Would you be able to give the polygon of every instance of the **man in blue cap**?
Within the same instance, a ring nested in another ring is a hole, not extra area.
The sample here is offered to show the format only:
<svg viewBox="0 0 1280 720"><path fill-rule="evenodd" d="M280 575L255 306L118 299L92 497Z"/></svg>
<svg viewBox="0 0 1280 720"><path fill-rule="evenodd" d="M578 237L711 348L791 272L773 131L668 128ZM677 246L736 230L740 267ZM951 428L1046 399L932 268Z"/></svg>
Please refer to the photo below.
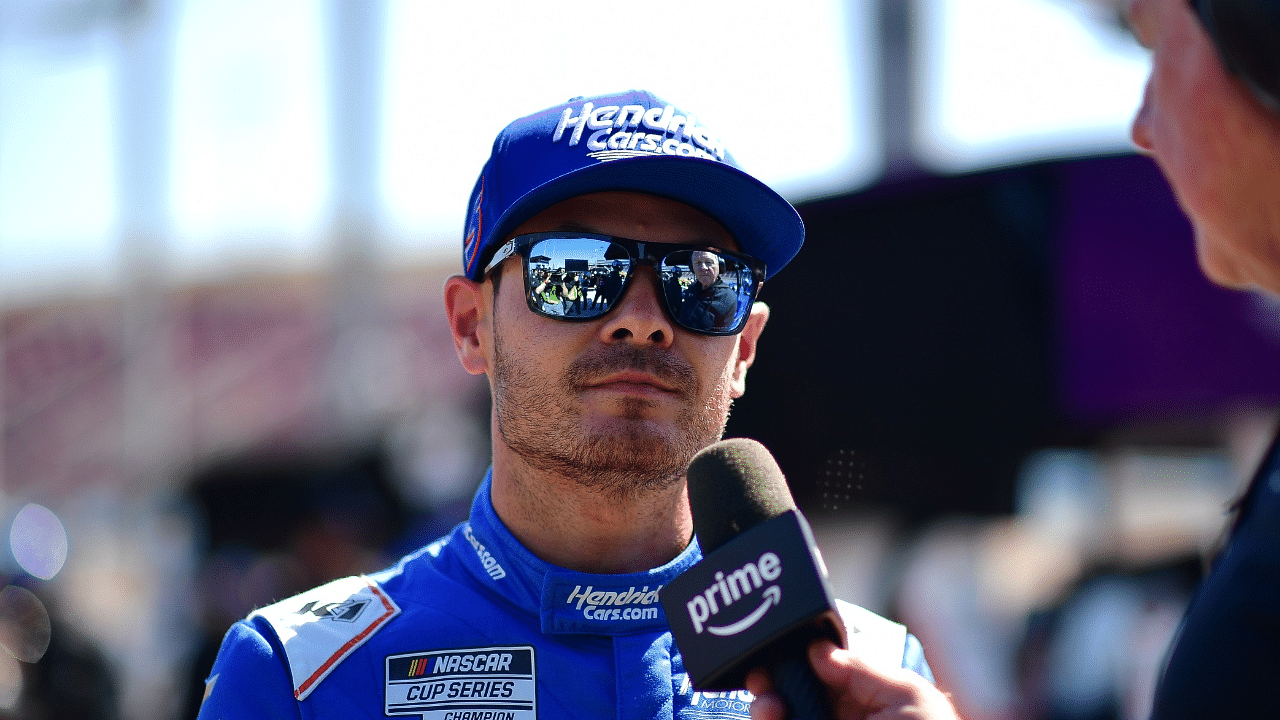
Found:
<svg viewBox="0 0 1280 720"><path fill-rule="evenodd" d="M467 523L380 574L342 579L255 612L230 630L209 679L201 718L345 718L407 715L444 720L595 718L746 718L752 697L744 691L704 693L692 689L657 596L661 588L700 559L683 476L692 455L721 437L732 400L740 396L770 309L755 299L762 283L788 263L803 243L803 224L788 201L739 168L721 141L693 115L642 91L577 99L512 122L499 134L470 199L463 249L463 274L449 279L443 296L458 356L466 371L488 376L492 393L492 466L477 494ZM861 656L889 668L929 675L919 643L901 626L845 603L845 621L856 625ZM699 283L699 264L714 261L726 312L681 313L667 287ZM538 290L539 277L572 275L598 277L593 296L569 313Z"/></svg>

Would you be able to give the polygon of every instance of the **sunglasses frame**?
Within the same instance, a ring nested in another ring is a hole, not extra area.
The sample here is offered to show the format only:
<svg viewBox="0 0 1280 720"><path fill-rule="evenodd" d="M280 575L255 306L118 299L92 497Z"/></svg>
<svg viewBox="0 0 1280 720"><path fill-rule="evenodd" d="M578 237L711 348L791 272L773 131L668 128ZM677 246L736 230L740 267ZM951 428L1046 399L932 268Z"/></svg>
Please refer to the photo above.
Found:
<svg viewBox="0 0 1280 720"><path fill-rule="evenodd" d="M531 311L540 316L568 322L583 322L597 320L607 316L630 288L637 265L648 265L656 270L662 260L674 253L692 251L710 252L741 262L751 270L753 279L749 306L756 301L766 274L766 266L763 261L745 254L721 249L703 244L678 244L640 241L614 236L583 232L554 231L519 235L511 238L498 249L486 266L482 278L512 255L521 256L526 302ZM538 242L555 239L566 240L579 239L603 241L620 247L627 252L627 273L617 295L600 314L588 317L557 315L545 312L534 304L530 271L531 250ZM724 330L706 330L689 327L678 319L678 309L670 308L667 293L658 288L659 303L668 317L676 326L694 333L709 336L729 336L741 333L750 315L749 309L731 328Z"/></svg>

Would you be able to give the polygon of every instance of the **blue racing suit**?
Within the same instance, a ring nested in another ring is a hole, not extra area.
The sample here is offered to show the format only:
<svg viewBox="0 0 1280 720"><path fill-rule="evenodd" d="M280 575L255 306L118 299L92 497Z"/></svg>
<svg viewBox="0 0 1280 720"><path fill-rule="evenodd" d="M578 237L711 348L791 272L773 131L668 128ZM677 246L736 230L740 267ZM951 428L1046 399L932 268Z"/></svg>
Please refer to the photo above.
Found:
<svg viewBox="0 0 1280 720"><path fill-rule="evenodd" d="M751 695L745 691L711 693L692 690L658 598L658 590L702 558L696 542L666 565L634 574L598 575L570 571L542 561L518 542L497 517L490 500L491 475L486 477L473 502L470 518L447 535L378 574L340 579L257 611L228 630L209 678L199 718L210 720L372 718L403 715L438 720L558 720L565 718L619 718L746 719ZM932 680L919 642L901 626L843 601L840 606L852 645L869 659L907 667Z"/></svg>

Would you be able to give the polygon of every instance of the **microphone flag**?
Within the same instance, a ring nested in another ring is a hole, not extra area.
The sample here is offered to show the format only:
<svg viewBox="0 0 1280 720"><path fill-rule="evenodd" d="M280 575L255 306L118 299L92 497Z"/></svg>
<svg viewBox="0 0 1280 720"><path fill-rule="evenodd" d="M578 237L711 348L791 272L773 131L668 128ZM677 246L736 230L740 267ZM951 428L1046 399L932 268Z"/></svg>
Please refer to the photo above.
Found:
<svg viewBox="0 0 1280 720"><path fill-rule="evenodd" d="M793 509L761 522L730 539L662 589L659 595L693 687L701 691L742 689L746 673L754 667L772 667L778 658L798 651L803 658L808 642L824 636L847 648L843 623L839 618L811 530L803 515Z"/></svg>

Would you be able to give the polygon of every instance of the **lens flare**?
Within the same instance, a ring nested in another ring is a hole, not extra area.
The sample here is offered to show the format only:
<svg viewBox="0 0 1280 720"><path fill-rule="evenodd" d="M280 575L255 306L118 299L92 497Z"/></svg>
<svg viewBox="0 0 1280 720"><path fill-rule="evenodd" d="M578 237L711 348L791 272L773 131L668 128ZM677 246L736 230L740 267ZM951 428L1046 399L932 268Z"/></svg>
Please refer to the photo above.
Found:
<svg viewBox="0 0 1280 720"><path fill-rule="evenodd" d="M0 710L11 712L16 710L21 699L24 685L22 668L18 661L7 654L0 652Z"/></svg>
<svg viewBox="0 0 1280 720"><path fill-rule="evenodd" d="M28 504L19 511L12 524L10 532L10 541L13 557L24 571L35 577L46 580L52 579L61 569L67 557L68 543L65 528L56 515L47 508L37 504Z"/></svg>
<svg viewBox="0 0 1280 720"><path fill-rule="evenodd" d="M27 663L37 663L47 651L51 638L51 619L45 606L35 594L21 587L10 585L0 590L0 647L15 659Z"/></svg>

